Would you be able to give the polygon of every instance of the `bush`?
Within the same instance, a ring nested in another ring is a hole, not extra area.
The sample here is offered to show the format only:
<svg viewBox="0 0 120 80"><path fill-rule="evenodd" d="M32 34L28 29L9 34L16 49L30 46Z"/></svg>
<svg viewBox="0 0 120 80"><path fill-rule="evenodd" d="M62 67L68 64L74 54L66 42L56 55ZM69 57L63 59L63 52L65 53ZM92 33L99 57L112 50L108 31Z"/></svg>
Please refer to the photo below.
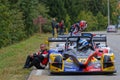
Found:
<svg viewBox="0 0 120 80"><path fill-rule="evenodd" d="M44 25L43 24L42 29L44 33L51 32L52 31L52 27L49 25Z"/></svg>

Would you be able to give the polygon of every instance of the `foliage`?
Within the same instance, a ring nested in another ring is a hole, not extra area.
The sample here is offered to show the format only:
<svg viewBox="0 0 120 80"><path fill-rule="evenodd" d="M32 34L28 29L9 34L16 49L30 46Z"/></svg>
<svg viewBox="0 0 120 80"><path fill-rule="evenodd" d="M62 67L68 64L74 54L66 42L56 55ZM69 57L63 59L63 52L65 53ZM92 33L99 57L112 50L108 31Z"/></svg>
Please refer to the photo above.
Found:
<svg viewBox="0 0 120 80"><path fill-rule="evenodd" d="M49 18L46 20L49 20L51 18L56 17L58 22L62 20L62 18L65 22L65 26L69 28L71 25L81 20L85 20L88 22L88 26L87 31L96 30L102 30L106 28L107 24L108 6L107 8L108 1L106 0L49 0L51 1L47 0L0 0L0 47L6 46L20 41L32 35L37 32L39 32L39 25L35 25L33 24L33 20L34 20L40 16L42 16L45 18ZM120 8L118 2L115 0L109 0L110 2L110 23L113 24L117 24L118 22L118 17L120 12ZM51 32L51 25L48 21L47 25L43 25L43 32Z"/></svg>
<svg viewBox="0 0 120 80"><path fill-rule="evenodd" d="M52 27L51 26L47 24L48 25L43 25L42 28L43 32L45 33L49 32L50 34L52 30Z"/></svg>
<svg viewBox="0 0 120 80"><path fill-rule="evenodd" d="M101 30L106 29L107 25L106 21L107 23L107 17L104 16L99 12L96 17L98 23L98 27L97 30Z"/></svg>
<svg viewBox="0 0 120 80"><path fill-rule="evenodd" d="M67 13L65 20L66 25L64 25L68 28L70 28L71 24L71 20L69 15Z"/></svg>
<svg viewBox="0 0 120 80"><path fill-rule="evenodd" d="M67 12L67 15L66 16L70 15L69 16L70 18L71 20L72 25L75 21L76 23L76 17L78 14L80 10L80 8L78 8L79 0L65 0L64 2L65 4L65 8Z"/></svg>
<svg viewBox="0 0 120 80"><path fill-rule="evenodd" d="M9 45L7 44L13 44L11 43L17 42L21 40L25 37L24 28L24 24L22 18L23 17L21 12L19 10L15 9L9 9L11 8L7 6L10 5L6 3L6 5L2 4L1 3L0 10L0 14L1 12L0 17L0 39L1 37L0 42L0 47L5 46Z"/></svg>
<svg viewBox="0 0 120 80"><path fill-rule="evenodd" d="M47 13L46 12L48 11L45 6L44 4L39 3L39 1L37 0L0 0L0 48L20 41L23 40L29 36L35 33L36 32L38 32L38 26L33 25L33 19L39 16L39 15L43 15L44 17L48 17Z"/></svg>
<svg viewBox="0 0 120 80"><path fill-rule="evenodd" d="M51 1L47 0L46 1L48 2L46 3L49 8L49 10L48 14L52 17L56 17L58 21L62 21L60 20L65 19L66 15L66 9L64 7L64 1L60 0L49 0Z"/></svg>
<svg viewBox="0 0 120 80"><path fill-rule="evenodd" d="M36 9L37 6L38 8L38 0L22 0L20 5L22 5L20 7L23 12L25 23L25 29L26 33L28 36L33 34L35 31L35 26L33 24L33 20L36 16L37 18L38 13Z"/></svg>

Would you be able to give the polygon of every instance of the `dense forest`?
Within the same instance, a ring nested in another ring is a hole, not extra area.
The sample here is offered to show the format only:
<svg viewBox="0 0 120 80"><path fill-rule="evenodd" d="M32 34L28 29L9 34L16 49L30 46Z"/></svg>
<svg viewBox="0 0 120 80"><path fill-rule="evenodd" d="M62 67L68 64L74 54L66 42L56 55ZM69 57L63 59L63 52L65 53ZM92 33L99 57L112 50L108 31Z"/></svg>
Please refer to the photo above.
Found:
<svg viewBox="0 0 120 80"><path fill-rule="evenodd" d="M87 31L98 30L102 30L106 28L107 24L108 9L107 4L108 4L108 0L0 0L0 48L14 43L18 42L27 38L37 32L39 32L39 26L38 24L34 24L34 20L41 16L46 19L47 23L44 25L42 25L42 28L43 32L50 32L51 28L51 23L50 25L51 18L56 17L58 22L63 19L65 22L65 26L68 28L74 23L80 20L86 20L88 24L89 28L88 26ZM109 0L110 6L110 24L117 24L118 22L118 17L120 14L120 9L119 2L116 0Z"/></svg>

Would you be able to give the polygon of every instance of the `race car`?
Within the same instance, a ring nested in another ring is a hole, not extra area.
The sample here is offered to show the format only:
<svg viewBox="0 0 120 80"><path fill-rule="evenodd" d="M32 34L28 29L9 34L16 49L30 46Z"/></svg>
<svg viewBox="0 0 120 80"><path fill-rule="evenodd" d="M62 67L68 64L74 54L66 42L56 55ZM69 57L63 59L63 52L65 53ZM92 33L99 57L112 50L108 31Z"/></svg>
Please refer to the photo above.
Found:
<svg viewBox="0 0 120 80"><path fill-rule="evenodd" d="M102 53L99 59L98 58L97 56L92 57L92 58L87 67L81 68L78 67L71 58L69 58L66 60L64 60L64 58L63 54L66 49L65 44L68 43L75 43L77 44L78 39L82 38L86 38L88 41L91 40L90 37L80 36L78 37L69 37L69 39L67 38L50 38L48 41L51 43L51 42L53 43L52 46L54 44L54 49L50 47L50 51L49 58L49 69L50 73L53 73L51 74L56 73L54 74L59 73L57 74L64 73L112 73L110 74L116 73L115 64L115 57L113 52L106 52L99 50L98 49L98 53ZM77 59L79 62L84 64L90 57L91 54L93 54L93 52L90 48L87 52L80 52L80 53L76 55ZM60 43L64 44L62 51L60 50L59 52L59 49L54 50L56 47L54 43L57 43L62 44ZM95 37L93 41L98 40L98 36L95 40ZM75 45L74 48L71 49L76 49ZM49 46L51 46L51 44L49 44ZM102 37L101 40L103 39Z"/></svg>

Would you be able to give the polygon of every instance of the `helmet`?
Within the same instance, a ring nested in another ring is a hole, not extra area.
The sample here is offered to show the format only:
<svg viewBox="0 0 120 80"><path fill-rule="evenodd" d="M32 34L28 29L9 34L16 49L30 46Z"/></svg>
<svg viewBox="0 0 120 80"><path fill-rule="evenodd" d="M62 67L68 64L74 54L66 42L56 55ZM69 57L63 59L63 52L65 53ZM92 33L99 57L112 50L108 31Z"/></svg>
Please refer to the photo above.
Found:
<svg viewBox="0 0 120 80"><path fill-rule="evenodd" d="M89 44L87 40L85 39L80 39L78 43L78 50L81 50L86 49Z"/></svg>
<svg viewBox="0 0 120 80"><path fill-rule="evenodd" d="M56 48L58 51L63 51L65 48L65 44L60 43L62 44L58 44L57 43Z"/></svg>
<svg viewBox="0 0 120 80"><path fill-rule="evenodd" d="M82 19L79 23L80 28L83 30L86 28L87 28L87 22L83 20Z"/></svg>

